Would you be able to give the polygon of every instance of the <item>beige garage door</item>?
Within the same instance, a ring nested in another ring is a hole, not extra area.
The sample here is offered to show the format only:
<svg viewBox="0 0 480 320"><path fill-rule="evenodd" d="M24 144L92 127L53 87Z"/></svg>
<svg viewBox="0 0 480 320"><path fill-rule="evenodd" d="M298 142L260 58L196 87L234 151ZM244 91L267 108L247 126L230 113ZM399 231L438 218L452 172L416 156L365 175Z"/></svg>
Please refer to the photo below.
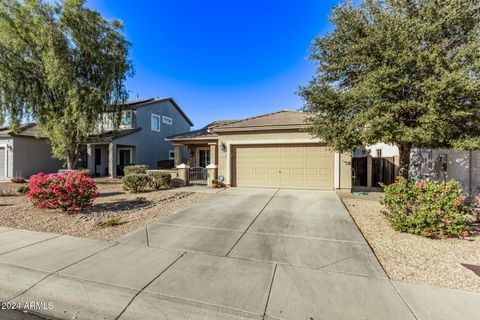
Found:
<svg viewBox="0 0 480 320"><path fill-rule="evenodd" d="M265 145L237 146L233 148L232 163L233 185L240 187L261 187L332 190L334 181L333 173L334 161L333 152L328 150L323 146L312 144L307 144L303 145Z"/></svg>

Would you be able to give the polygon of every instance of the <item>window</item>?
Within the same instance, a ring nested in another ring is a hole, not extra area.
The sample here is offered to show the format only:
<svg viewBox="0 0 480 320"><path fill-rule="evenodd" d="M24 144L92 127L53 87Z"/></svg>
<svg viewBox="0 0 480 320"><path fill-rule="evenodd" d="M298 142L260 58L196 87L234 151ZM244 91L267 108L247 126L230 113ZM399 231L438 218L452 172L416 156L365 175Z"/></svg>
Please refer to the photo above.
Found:
<svg viewBox="0 0 480 320"><path fill-rule="evenodd" d="M210 164L210 150L206 148L207 149L200 149L199 152L199 157L198 164L200 167L204 167L204 168Z"/></svg>
<svg viewBox="0 0 480 320"><path fill-rule="evenodd" d="M376 157L378 158L382 158L382 149L377 149L376 152Z"/></svg>
<svg viewBox="0 0 480 320"><path fill-rule="evenodd" d="M152 113L151 122L151 130L156 131L160 131L160 116L153 114Z"/></svg>
<svg viewBox="0 0 480 320"><path fill-rule="evenodd" d="M166 116L162 116L162 122L165 124L172 125L173 123L173 122L172 118Z"/></svg>
<svg viewBox="0 0 480 320"><path fill-rule="evenodd" d="M133 123L132 118L133 118L132 114L132 110L125 110L127 111L122 111L121 118L120 127L123 128L132 128Z"/></svg>
<svg viewBox="0 0 480 320"><path fill-rule="evenodd" d="M172 150L170 150L169 153L169 158L170 160L175 159L175 152Z"/></svg>

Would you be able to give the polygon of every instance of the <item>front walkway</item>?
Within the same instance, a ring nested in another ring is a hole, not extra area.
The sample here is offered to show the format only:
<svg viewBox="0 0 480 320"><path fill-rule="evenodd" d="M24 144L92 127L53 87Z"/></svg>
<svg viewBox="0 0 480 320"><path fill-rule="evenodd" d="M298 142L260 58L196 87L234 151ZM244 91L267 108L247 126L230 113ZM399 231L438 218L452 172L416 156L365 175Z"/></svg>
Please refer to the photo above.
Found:
<svg viewBox="0 0 480 320"><path fill-rule="evenodd" d="M469 319L480 312L480 295L465 292L390 281L335 193L331 192L231 188L214 195L201 202L123 237L116 243L10 229L0 229L0 301L23 302L44 302L46 306L39 313L63 319L296 319ZM53 308L48 308L48 302L53 302Z"/></svg>

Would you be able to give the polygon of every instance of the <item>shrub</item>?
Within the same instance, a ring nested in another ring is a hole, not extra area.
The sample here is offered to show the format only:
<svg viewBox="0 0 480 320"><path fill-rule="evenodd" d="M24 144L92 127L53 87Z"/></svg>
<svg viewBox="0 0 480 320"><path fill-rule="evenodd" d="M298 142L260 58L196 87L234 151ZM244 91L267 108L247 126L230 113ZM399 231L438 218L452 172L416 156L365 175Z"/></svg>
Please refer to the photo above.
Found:
<svg viewBox="0 0 480 320"><path fill-rule="evenodd" d="M16 183L25 183L26 181L24 177L20 176L16 176L11 178L11 182Z"/></svg>
<svg viewBox="0 0 480 320"><path fill-rule="evenodd" d="M124 175L137 174L145 174L149 167L148 165L132 165L128 166L125 166L124 169Z"/></svg>
<svg viewBox="0 0 480 320"><path fill-rule="evenodd" d="M170 186L171 178L171 174L167 172L149 172L147 173L150 179L149 183L150 187L151 187L155 189L159 189L162 187L168 187Z"/></svg>
<svg viewBox="0 0 480 320"><path fill-rule="evenodd" d="M149 183L150 179L150 177L146 174L131 174L124 176L122 180L123 184L123 189L127 191L130 191L135 193L144 191L147 187Z"/></svg>
<svg viewBox="0 0 480 320"><path fill-rule="evenodd" d="M114 218L111 218L106 221L100 223L100 226L105 227L114 227L123 224L123 223L120 218L116 217L112 217Z"/></svg>
<svg viewBox="0 0 480 320"><path fill-rule="evenodd" d="M67 172L63 174L55 174L45 175L41 173L31 176L28 185L28 189L24 194L37 208L52 209L60 208L65 211L80 210L92 205L93 201L98 195L97 188L93 179L80 172Z"/></svg>
<svg viewBox="0 0 480 320"><path fill-rule="evenodd" d="M395 183L384 187L385 195L382 202L386 209L384 213L395 229L402 232L406 232L432 238L439 238L461 236L468 236L468 231L466 231L466 225L468 218L468 210L463 201L465 198L462 194L462 189L458 182L453 180L445 183L425 182L410 182L400 177Z"/></svg>
<svg viewBox="0 0 480 320"><path fill-rule="evenodd" d="M17 190L18 193L23 195L29 190L29 186L28 185L24 185L24 186L19 187Z"/></svg>

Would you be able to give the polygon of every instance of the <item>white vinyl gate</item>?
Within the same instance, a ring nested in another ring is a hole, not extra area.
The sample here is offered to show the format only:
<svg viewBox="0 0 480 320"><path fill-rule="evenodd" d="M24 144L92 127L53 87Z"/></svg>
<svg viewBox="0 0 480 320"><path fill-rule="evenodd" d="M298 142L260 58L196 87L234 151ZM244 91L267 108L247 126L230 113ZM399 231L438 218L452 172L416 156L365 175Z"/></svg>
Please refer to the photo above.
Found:
<svg viewBox="0 0 480 320"><path fill-rule="evenodd" d="M2 180L6 178L6 156L5 147L0 147L0 180Z"/></svg>

